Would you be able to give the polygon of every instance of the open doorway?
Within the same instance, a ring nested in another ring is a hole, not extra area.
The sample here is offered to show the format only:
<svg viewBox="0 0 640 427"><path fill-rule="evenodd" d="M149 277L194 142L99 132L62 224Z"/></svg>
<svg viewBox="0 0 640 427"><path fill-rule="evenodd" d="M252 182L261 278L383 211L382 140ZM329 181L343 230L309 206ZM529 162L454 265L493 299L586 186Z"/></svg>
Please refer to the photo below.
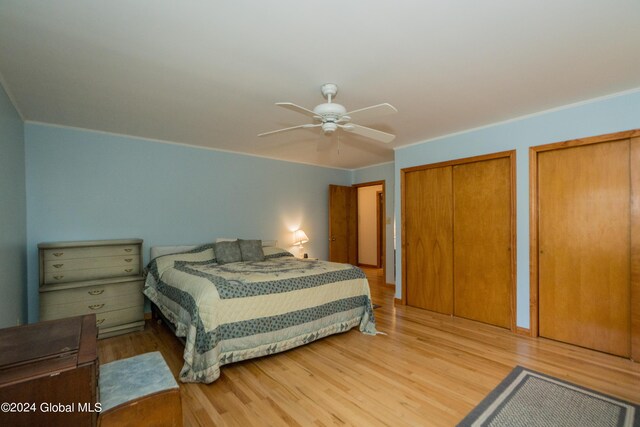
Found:
<svg viewBox="0 0 640 427"><path fill-rule="evenodd" d="M357 192L357 261L359 266L382 269L382 277L385 277L384 267L385 267L385 195L384 181L378 181L355 185Z"/></svg>
<svg viewBox="0 0 640 427"><path fill-rule="evenodd" d="M386 212L385 181L376 181L349 186L329 185L329 260L333 262L348 263L378 270L375 274L386 279L386 227L387 223Z"/></svg>

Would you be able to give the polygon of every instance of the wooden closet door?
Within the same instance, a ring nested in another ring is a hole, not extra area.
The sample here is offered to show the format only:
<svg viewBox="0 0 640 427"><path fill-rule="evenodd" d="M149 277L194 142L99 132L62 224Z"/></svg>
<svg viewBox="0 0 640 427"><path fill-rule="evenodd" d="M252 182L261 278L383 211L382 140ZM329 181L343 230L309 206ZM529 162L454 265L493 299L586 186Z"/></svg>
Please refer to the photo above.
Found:
<svg viewBox="0 0 640 427"><path fill-rule="evenodd" d="M561 341L622 356L630 356L630 195L629 140L623 140L541 152L538 156L539 273L539 335Z"/></svg>
<svg viewBox="0 0 640 427"><path fill-rule="evenodd" d="M512 243L511 158L498 158L453 166L454 218L454 315L511 329Z"/></svg>
<svg viewBox="0 0 640 427"><path fill-rule="evenodd" d="M407 293L407 305L447 314L453 313L452 234L452 189L451 166L409 172L405 174L405 194L405 246Z"/></svg>
<svg viewBox="0 0 640 427"><path fill-rule="evenodd" d="M635 137L630 140L630 158L631 194L631 301L631 358L637 362L640 361L640 137Z"/></svg>

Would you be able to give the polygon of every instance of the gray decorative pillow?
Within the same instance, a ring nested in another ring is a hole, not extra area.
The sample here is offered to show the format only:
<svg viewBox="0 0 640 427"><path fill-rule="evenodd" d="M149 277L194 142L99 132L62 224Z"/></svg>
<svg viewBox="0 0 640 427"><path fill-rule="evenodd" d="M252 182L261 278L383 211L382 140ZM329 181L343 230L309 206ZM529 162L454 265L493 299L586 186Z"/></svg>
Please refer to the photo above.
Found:
<svg viewBox="0 0 640 427"><path fill-rule="evenodd" d="M242 256L240 248L238 241L224 241L222 242L216 242L214 245L214 250L217 262L220 264L223 264L242 261Z"/></svg>
<svg viewBox="0 0 640 427"><path fill-rule="evenodd" d="M261 240L244 240L238 239L238 243L241 251L242 261L263 261L265 258Z"/></svg>

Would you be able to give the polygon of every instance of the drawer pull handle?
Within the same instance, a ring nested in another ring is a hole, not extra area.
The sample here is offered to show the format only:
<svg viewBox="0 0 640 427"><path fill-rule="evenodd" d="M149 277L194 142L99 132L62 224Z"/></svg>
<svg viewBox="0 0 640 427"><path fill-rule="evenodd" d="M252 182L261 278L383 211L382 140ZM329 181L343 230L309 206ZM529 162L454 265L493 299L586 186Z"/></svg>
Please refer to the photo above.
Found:
<svg viewBox="0 0 640 427"><path fill-rule="evenodd" d="M52 276L55 278L53 279L60 280L65 276L63 275L59 275L57 276Z"/></svg>
<svg viewBox="0 0 640 427"><path fill-rule="evenodd" d="M125 248L125 250L124 248L125 252L132 252L132 248Z"/></svg>
<svg viewBox="0 0 640 427"><path fill-rule="evenodd" d="M65 264L54 264L53 267L56 268L60 268Z"/></svg>
<svg viewBox="0 0 640 427"><path fill-rule="evenodd" d="M53 254L55 257L59 257L63 255L63 252L56 252L58 253L53 253Z"/></svg>
<svg viewBox="0 0 640 427"><path fill-rule="evenodd" d="M134 270L132 269L126 269L123 271L127 272L131 272Z"/></svg>
<svg viewBox="0 0 640 427"><path fill-rule="evenodd" d="M102 290L96 290L88 291L88 294L93 295L99 295L103 293L104 291L104 289L100 289Z"/></svg>
<svg viewBox="0 0 640 427"><path fill-rule="evenodd" d="M98 326L102 324L103 322L104 324L105 319L100 319L96 321L96 326Z"/></svg>
<svg viewBox="0 0 640 427"><path fill-rule="evenodd" d="M134 259L130 258L125 259L126 262L130 262Z"/></svg>
<svg viewBox="0 0 640 427"><path fill-rule="evenodd" d="M92 310L97 310L103 307L104 307L105 304L104 303L100 304L96 304L87 306Z"/></svg>

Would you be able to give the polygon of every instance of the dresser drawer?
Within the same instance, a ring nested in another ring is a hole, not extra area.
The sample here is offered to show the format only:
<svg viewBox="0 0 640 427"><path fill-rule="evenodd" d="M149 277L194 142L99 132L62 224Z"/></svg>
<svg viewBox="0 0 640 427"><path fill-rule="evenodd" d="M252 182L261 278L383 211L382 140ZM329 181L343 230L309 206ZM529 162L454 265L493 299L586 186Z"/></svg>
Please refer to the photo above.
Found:
<svg viewBox="0 0 640 427"><path fill-rule="evenodd" d="M43 266L45 274L49 273L53 273L66 271L110 267L140 265L140 255L121 255L119 256L110 256L90 258L80 258L64 260L51 260L45 261Z"/></svg>
<svg viewBox="0 0 640 427"><path fill-rule="evenodd" d="M123 295L110 298L105 298L91 303L85 302L78 302L63 304L50 304L46 302L41 305L40 320L45 320L76 316L85 314L96 313L97 316L103 312L116 310L133 307L137 307L142 311L144 303L144 297L141 292L137 294Z"/></svg>
<svg viewBox="0 0 640 427"><path fill-rule="evenodd" d="M120 283L112 283L100 285L79 287L56 290L50 290L46 292L41 292L40 297L41 305L46 304L50 304L57 305L71 303L83 303L89 305L100 304L105 300L120 296L134 295L138 294L142 295L142 291L144 283L143 280L137 280Z"/></svg>
<svg viewBox="0 0 640 427"><path fill-rule="evenodd" d="M112 267L96 268L92 268L77 270L55 271L44 271L43 283L47 285L51 284L90 280L96 279L127 276L138 275L140 274L140 263L133 264L131 265L127 265Z"/></svg>
<svg viewBox="0 0 640 427"><path fill-rule="evenodd" d="M72 248L61 248L43 249L42 254L44 261L55 261L82 258L88 258L129 255L140 255L140 245L106 245L104 246L74 247Z"/></svg>
<svg viewBox="0 0 640 427"><path fill-rule="evenodd" d="M144 321L144 317L143 306L139 307L133 307L117 310L109 311L97 314L96 315L96 324L100 330L101 329L117 325L121 325L138 321Z"/></svg>

